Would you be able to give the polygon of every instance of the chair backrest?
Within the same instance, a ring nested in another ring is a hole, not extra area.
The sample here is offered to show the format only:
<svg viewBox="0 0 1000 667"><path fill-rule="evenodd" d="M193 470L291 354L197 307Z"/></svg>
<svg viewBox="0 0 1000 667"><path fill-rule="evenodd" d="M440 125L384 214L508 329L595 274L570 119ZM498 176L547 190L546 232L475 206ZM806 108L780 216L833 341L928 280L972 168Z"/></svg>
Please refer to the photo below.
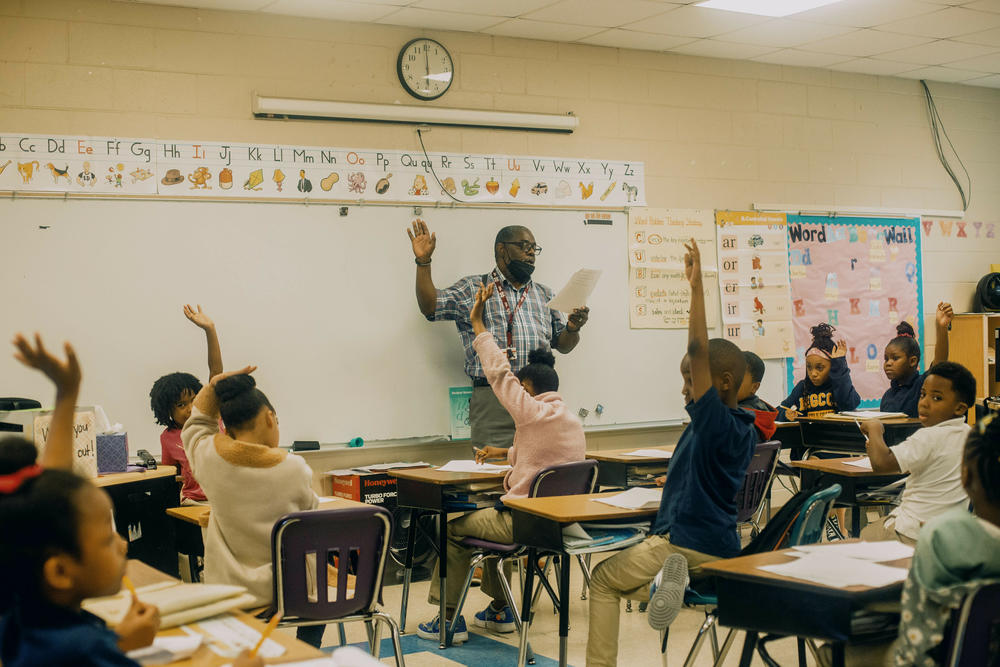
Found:
<svg viewBox="0 0 1000 667"><path fill-rule="evenodd" d="M277 611L284 617L314 620L334 619L372 610L379 599L383 573L391 535L391 514L379 505L343 509L315 510L288 514L277 521L272 531L272 559L273 587ZM336 581L328 581L328 565L336 568ZM349 587L349 574L354 580Z"/></svg>
<svg viewBox="0 0 1000 667"><path fill-rule="evenodd" d="M824 534L825 522L833 504L840 494L843 488L838 484L833 484L829 487L816 492L805 501L793 526L787 543L788 547L817 543L821 541Z"/></svg>
<svg viewBox="0 0 1000 667"><path fill-rule="evenodd" d="M1000 653L996 644L1000 636L1000 584L989 584L976 589L967 595L953 625L951 637L951 647L946 665L950 667L995 667L1000 664Z"/></svg>
<svg viewBox="0 0 1000 667"><path fill-rule="evenodd" d="M560 464L544 468L537 473L531 485L529 493L530 497L540 497L585 494L593 492L597 479L598 463L594 460L586 460Z"/></svg>
<svg viewBox="0 0 1000 667"><path fill-rule="evenodd" d="M755 452L748 466L743 484L736 496L737 506L737 523L745 523L751 520L758 512L766 496L774 475L780 449L780 441L769 441L756 444Z"/></svg>

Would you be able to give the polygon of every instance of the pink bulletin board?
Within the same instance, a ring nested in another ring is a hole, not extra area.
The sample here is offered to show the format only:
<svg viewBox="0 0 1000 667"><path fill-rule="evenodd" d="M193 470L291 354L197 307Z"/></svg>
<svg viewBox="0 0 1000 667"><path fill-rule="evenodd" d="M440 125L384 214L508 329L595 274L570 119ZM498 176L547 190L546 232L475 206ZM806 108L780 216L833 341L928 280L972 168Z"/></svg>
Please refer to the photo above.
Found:
<svg viewBox="0 0 1000 667"><path fill-rule="evenodd" d="M889 384L882 369L884 346L895 334L895 327L902 319L910 322L916 331L918 341L923 348L922 281L919 219L806 216L789 214L787 218L789 242L789 263L795 348L793 363L787 365L789 389L804 377L805 351L812 340L808 330L817 323L827 322L836 327L835 339L846 338L848 345L847 358L854 386L862 398L861 407L876 407Z"/></svg>

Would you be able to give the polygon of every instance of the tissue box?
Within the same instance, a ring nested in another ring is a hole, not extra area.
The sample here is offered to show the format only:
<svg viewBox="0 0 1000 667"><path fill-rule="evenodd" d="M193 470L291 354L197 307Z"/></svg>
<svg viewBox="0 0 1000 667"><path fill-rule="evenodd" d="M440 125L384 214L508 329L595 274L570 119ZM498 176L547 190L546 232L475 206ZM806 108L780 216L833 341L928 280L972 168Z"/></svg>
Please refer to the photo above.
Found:
<svg viewBox="0 0 1000 667"><path fill-rule="evenodd" d="M127 434L113 434L97 435L96 439L97 459L98 474L119 473L126 472L129 458Z"/></svg>

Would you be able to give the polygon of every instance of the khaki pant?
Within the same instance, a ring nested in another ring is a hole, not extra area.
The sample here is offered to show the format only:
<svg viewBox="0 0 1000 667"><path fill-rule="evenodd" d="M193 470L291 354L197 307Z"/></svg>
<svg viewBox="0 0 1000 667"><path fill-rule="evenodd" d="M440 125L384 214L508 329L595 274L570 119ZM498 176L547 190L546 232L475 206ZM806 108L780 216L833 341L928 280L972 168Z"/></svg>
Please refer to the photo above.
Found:
<svg viewBox="0 0 1000 667"><path fill-rule="evenodd" d="M900 533L895 530L895 516L887 515L874 522L870 523L863 528L860 534L860 538L864 541L880 541L895 540L907 545L912 546L916 546L916 541Z"/></svg>
<svg viewBox="0 0 1000 667"><path fill-rule="evenodd" d="M504 448L509 448L513 442L515 427L513 419L496 397L491 387L474 387L472 396L470 400L470 413L471 441L474 446L486 445Z"/></svg>
<svg viewBox="0 0 1000 667"><path fill-rule="evenodd" d="M459 543L465 537L472 537L502 543L513 543L512 520L510 512L500 512L492 508L473 511L447 523L448 544L446 556L447 560L446 605L451 609L457 605L474 550ZM498 605L506 605L506 599L492 563L486 563L483 568L481 590L492 598ZM429 591L428 600L431 604L439 604L439 581L438 568L435 566ZM509 581L510 567L509 562L504 568Z"/></svg>
<svg viewBox="0 0 1000 667"><path fill-rule="evenodd" d="M669 535L654 535L598 564L594 569L591 578L590 595L589 632L586 663L588 667L614 666L617 662L620 603L621 597L648 602L650 584L661 569L666 558L673 553L680 553L687 560L689 571L695 578L702 564L718 559L718 557L672 545L669 540Z"/></svg>

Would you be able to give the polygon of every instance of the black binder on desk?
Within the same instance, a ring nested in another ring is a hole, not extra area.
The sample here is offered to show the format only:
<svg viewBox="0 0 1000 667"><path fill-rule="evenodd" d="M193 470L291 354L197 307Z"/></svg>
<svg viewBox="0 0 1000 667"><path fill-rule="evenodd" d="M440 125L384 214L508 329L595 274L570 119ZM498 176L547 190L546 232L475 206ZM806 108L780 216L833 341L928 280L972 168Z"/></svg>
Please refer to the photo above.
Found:
<svg viewBox="0 0 1000 667"><path fill-rule="evenodd" d="M15 397L0 397L0 412L7 412L23 410L41 409L41 405L38 401L31 399ZM23 433L24 429L20 423L13 423L4 421L0 415L0 432L8 432Z"/></svg>

